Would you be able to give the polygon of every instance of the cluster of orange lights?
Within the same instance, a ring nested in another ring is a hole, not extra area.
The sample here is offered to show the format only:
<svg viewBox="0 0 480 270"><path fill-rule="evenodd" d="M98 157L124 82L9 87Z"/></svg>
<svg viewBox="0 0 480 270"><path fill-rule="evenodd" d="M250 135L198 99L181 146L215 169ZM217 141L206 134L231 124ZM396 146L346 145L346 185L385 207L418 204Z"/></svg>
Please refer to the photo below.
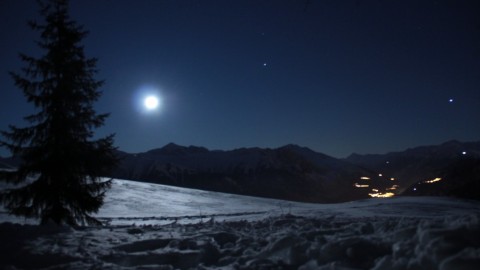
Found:
<svg viewBox="0 0 480 270"><path fill-rule="evenodd" d="M398 186L400 185L393 185L392 187L385 189L388 190L395 190L400 187Z"/></svg>
<svg viewBox="0 0 480 270"><path fill-rule="evenodd" d="M387 192L385 193L369 193L368 195L371 197L378 198L382 198L393 197L395 194L391 192Z"/></svg>
<svg viewBox="0 0 480 270"><path fill-rule="evenodd" d="M371 190L372 192L367 194L371 197L374 198L384 198L391 197L395 196L395 193L391 192L380 192L379 189L373 188ZM358 188L369 188L370 186L369 184L357 183L353 185ZM398 186L400 185L392 185L391 187L384 189L387 191L391 191L395 190L400 187ZM371 178L367 176L364 176L360 177L360 180L371 180ZM387 178L391 181L395 181L396 179L392 177L391 178ZM379 177L383 177L383 173L379 173L378 175Z"/></svg>
<svg viewBox="0 0 480 270"><path fill-rule="evenodd" d="M363 184L355 183L354 186L358 188L368 188L369 186L369 184ZM363 176L359 178L361 179L359 180L370 180L370 177L365 176Z"/></svg>
<svg viewBox="0 0 480 270"><path fill-rule="evenodd" d="M437 178L439 177L435 178L431 180L424 181L423 183L427 183L428 184L437 182L442 180L442 178Z"/></svg>

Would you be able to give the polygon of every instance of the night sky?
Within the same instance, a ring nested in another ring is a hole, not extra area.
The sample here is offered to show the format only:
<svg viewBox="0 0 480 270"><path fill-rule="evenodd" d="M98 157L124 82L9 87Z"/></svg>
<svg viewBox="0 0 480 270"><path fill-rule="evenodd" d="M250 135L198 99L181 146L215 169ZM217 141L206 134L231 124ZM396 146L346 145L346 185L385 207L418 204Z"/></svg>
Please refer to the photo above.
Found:
<svg viewBox="0 0 480 270"><path fill-rule="evenodd" d="M105 126L97 131L98 136L116 133L115 144L123 151L140 152L160 147L170 142L224 150L246 147L276 147L293 143L336 157L345 157L352 153L384 153L421 145L439 144L448 140L480 141L480 1L417 1L394 1L372 0L342 1L332 0L250 1L72 0L70 4L71 17L91 32L83 42L87 57L97 57L99 73L96 78L105 80L102 97L96 104L97 112L111 112ZM34 111L32 104L27 103L20 89L15 87L7 71L18 72L24 65L17 56L19 52L38 57L41 53L35 43L40 35L27 26L27 20L38 18L38 7L33 0L0 0L0 130L7 130L8 125L27 126L23 117ZM145 95L155 93L161 98L159 109L147 112L141 103ZM0 149L0 155L8 156L6 149Z"/></svg>

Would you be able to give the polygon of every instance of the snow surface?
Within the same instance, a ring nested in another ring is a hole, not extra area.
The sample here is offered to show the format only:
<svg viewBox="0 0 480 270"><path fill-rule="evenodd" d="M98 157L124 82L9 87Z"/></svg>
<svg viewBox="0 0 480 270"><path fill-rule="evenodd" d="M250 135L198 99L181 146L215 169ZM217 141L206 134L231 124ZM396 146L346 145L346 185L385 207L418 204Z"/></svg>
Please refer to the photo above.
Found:
<svg viewBox="0 0 480 270"><path fill-rule="evenodd" d="M203 191L122 180L114 180L112 188L107 194L106 203L96 216L108 225L101 227L88 227L76 229L52 225L44 226L29 225L35 221L16 218L6 215L5 211L0 212L0 269L224 269L443 269L480 269L480 206L478 202L436 197L398 197L383 199L373 199L337 204L307 204Z"/></svg>

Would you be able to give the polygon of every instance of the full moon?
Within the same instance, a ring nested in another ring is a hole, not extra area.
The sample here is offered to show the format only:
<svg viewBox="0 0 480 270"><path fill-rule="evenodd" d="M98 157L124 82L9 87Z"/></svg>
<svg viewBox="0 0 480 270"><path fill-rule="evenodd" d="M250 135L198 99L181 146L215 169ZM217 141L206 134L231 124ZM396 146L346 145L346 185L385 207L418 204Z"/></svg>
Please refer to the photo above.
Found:
<svg viewBox="0 0 480 270"><path fill-rule="evenodd" d="M144 99L144 104L145 108L149 110L153 110L157 108L159 104L159 99L155 96L149 96Z"/></svg>

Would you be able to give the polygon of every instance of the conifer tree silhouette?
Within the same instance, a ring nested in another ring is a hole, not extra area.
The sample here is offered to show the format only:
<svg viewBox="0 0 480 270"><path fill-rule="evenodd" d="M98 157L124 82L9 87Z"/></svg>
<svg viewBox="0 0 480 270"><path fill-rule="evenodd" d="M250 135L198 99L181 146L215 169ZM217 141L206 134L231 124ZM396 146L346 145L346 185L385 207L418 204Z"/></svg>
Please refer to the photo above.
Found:
<svg viewBox="0 0 480 270"><path fill-rule="evenodd" d="M10 125L8 131L2 131L0 145L8 148L13 155L21 158L21 163L16 171L1 172L0 179L16 185L0 193L0 201L12 215L39 218L42 223L53 222L60 224L79 225L100 223L91 214L97 212L103 202L105 194L112 182L101 177L111 170L117 163L113 141L113 135L98 139L93 139L95 129L103 125L109 114L96 114L93 105L102 94L98 89L104 82L95 80L94 76L97 72L95 58L85 58L83 47L80 43L87 32L68 16L68 0L39 1L40 13L44 19L44 23L29 22L33 30L40 32L40 39L37 43L44 53L40 58L20 54L21 60L26 64L21 73L10 73L17 87L21 89L28 102L35 106L36 112L24 118L31 126L20 128Z"/></svg>

